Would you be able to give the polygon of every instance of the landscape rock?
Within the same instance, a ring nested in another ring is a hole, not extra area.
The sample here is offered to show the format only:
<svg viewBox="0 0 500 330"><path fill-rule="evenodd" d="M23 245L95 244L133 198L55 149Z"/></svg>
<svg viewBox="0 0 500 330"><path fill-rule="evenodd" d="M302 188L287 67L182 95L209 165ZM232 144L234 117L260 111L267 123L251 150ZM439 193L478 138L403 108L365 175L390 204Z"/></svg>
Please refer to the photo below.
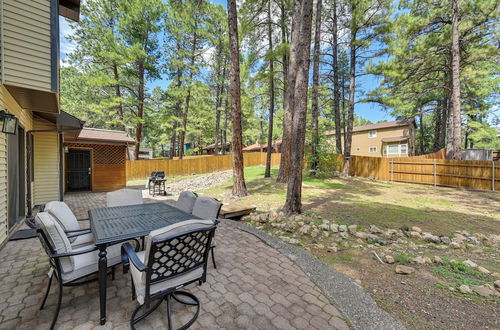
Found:
<svg viewBox="0 0 500 330"><path fill-rule="evenodd" d="M374 225L371 225L369 229L370 233L375 234L380 234L384 232L381 229Z"/></svg>
<svg viewBox="0 0 500 330"><path fill-rule="evenodd" d="M445 236L441 236L440 239L440 241L444 244L449 245L451 243L451 239L449 237Z"/></svg>
<svg viewBox="0 0 500 330"><path fill-rule="evenodd" d="M428 242L435 243L440 243L441 241L439 237L430 233L426 232L425 231L422 235L422 239Z"/></svg>
<svg viewBox="0 0 500 330"><path fill-rule="evenodd" d="M288 222L286 223L285 223L283 227L285 231L290 232L294 232L296 228L296 226L295 222Z"/></svg>
<svg viewBox="0 0 500 330"><path fill-rule="evenodd" d="M489 287L485 285L477 286L479 285L471 285L470 288L472 291L484 297L493 296L491 295L496 295L496 292L495 292Z"/></svg>
<svg viewBox="0 0 500 330"><path fill-rule="evenodd" d="M480 244L479 240L476 238L476 237L472 236L468 238L470 242L471 242L476 245Z"/></svg>
<svg viewBox="0 0 500 330"><path fill-rule="evenodd" d="M422 229L421 228L416 226L412 226L411 231L421 233L422 231Z"/></svg>
<svg viewBox="0 0 500 330"><path fill-rule="evenodd" d="M353 234L356 233L357 229L357 226L355 225L349 225L348 228L349 233Z"/></svg>
<svg viewBox="0 0 500 330"><path fill-rule="evenodd" d="M461 247L460 243L454 241L450 243L450 246L455 249L460 249Z"/></svg>
<svg viewBox="0 0 500 330"><path fill-rule="evenodd" d="M395 261L393 257L389 255L385 255L384 257L384 261L389 264L393 264Z"/></svg>
<svg viewBox="0 0 500 330"><path fill-rule="evenodd" d="M319 236L320 234L320 232L318 228L314 228L311 233L311 237L315 238Z"/></svg>
<svg viewBox="0 0 500 330"><path fill-rule="evenodd" d="M346 232L342 232L339 234L341 238L345 239L349 238L349 234Z"/></svg>
<svg viewBox="0 0 500 330"><path fill-rule="evenodd" d="M496 280L494 283L494 286L496 290L500 292L500 280Z"/></svg>
<svg viewBox="0 0 500 330"><path fill-rule="evenodd" d="M462 285L459 287L459 291L464 294L472 293L472 292L471 288L467 285Z"/></svg>
<svg viewBox="0 0 500 330"><path fill-rule="evenodd" d="M330 252L337 252L338 250L337 246L331 246L329 247L328 247L327 251Z"/></svg>
<svg viewBox="0 0 500 330"><path fill-rule="evenodd" d="M418 256L411 259L412 264L413 263L420 264L425 264L427 260L423 257L422 256Z"/></svg>
<svg viewBox="0 0 500 330"><path fill-rule="evenodd" d="M434 260L433 258L434 263L441 264L443 263L442 259L438 256L434 256Z"/></svg>
<svg viewBox="0 0 500 330"><path fill-rule="evenodd" d="M415 231L411 231L410 233L409 231L409 236L415 238L419 239L421 238L421 234L420 233Z"/></svg>
<svg viewBox="0 0 500 330"><path fill-rule="evenodd" d="M454 237L453 238L453 242L459 243L460 244L464 242L464 241L468 238L459 233L455 233Z"/></svg>
<svg viewBox="0 0 500 330"><path fill-rule="evenodd" d="M324 223L320 225L320 228L325 231L326 231L330 230L330 227L328 223Z"/></svg>
<svg viewBox="0 0 500 330"><path fill-rule="evenodd" d="M303 235L307 235L311 229L311 226L307 225L303 225L299 230L299 233Z"/></svg>
<svg viewBox="0 0 500 330"><path fill-rule="evenodd" d="M338 233L339 231L339 226L336 224L331 224L330 226L330 230L334 233Z"/></svg>
<svg viewBox="0 0 500 330"><path fill-rule="evenodd" d="M297 245L299 244L299 240L294 238L290 238L288 241L289 244Z"/></svg>
<svg viewBox="0 0 500 330"><path fill-rule="evenodd" d="M395 269L395 271L397 274L401 274L406 275L411 274L415 271L414 270L412 267L401 265L397 265Z"/></svg>
<svg viewBox="0 0 500 330"><path fill-rule="evenodd" d="M339 231L342 232L346 232L347 230L347 226L345 225L339 225Z"/></svg>
<svg viewBox="0 0 500 330"><path fill-rule="evenodd" d="M477 270L480 272L484 274L492 274L490 273L492 272L487 269L481 266L479 266L478 265Z"/></svg>
<svg viewBox="0 0 500 330"><path fill-rule="evenodd" d="M462 263L470 267L475 268L478 266L478 265L469 259L466 260Z"/></svg>

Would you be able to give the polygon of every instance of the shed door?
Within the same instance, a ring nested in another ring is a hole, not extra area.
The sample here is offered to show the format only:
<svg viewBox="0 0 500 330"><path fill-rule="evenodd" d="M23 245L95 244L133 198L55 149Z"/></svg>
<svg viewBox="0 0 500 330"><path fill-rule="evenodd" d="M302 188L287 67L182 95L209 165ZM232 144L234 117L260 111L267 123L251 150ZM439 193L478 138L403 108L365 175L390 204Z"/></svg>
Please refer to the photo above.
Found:
<svg viewBox="0 0 500 330"><path fill-rule="evenodd" d="M91 190L91 177L92 173L91 160L91 150L77 149L69 149L67 156L66 170L67 186L67 190L72 191Z"/></svg>

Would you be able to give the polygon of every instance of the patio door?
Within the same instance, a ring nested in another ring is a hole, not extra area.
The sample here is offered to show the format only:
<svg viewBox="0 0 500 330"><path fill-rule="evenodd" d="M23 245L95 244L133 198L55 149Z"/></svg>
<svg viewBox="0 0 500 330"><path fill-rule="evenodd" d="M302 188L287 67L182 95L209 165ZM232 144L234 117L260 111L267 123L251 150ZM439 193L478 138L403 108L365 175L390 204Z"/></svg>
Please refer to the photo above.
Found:
<svg viewBox="0 0 500 330"><path fill-rule="evenodd" d="M92 169L91 150L81 149L69 149L66 160L66 169L67 191L76 191L91 190L91 186L92 182L91 178L92 174Z"/></svg>
<svg viewBox="0 0 500 330"><path fill-rule="evenodd" d="M25 216L25 207L26 197L25 193L26 183L25 177L26 173L25 160L25 132L23 128L19 126L15 135L8 135L8 224L10 229Z"/></svg>

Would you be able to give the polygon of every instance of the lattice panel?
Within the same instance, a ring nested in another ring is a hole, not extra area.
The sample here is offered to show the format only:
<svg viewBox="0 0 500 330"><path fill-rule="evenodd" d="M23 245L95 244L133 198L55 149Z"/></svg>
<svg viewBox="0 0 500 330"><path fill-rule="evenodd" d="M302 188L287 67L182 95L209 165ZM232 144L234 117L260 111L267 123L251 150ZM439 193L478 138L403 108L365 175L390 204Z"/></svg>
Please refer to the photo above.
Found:
<svg viewBox="0 0 500 330"><path fill-rule="evenodd" d="M125 164L126 158L126 146L118 145L109 145L89 144L69 143L65 145L70 148L75 147L82 148L86 148L93 149L93 164Z"/></svg>
<svg viewBox="0 0 500 330"><path fill-rule="evenodd" d="M153 265L151 266L152 270L151 281L160 281L171 276L185 272L195 268L203 263L211 230L195 232L178 237L171 240L156 244L153 255L154 259Z"/></svg>

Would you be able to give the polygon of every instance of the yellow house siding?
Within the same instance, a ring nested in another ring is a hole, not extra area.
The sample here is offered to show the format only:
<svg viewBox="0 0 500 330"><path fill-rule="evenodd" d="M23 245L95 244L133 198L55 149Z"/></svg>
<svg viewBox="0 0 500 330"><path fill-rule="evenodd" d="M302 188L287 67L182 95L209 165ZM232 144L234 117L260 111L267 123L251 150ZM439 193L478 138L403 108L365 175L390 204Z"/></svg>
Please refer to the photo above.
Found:
<svg viewBox="0 0 500 330"><path fill-rule="evenodd" d="M2 43L3 47L2 52L3 58L2 69L3 83L9 85L35 89L45 91L51 91L51 66L50 19L50 1L44 0L0 0L2 2Z"/></svg>
<svg viewBox="0 0 500 330"><path fill-rule="evenodd" d="M397 144L402 143L408 143L407 149L409 155L411 152L411 147L412 133L409 126L400 126L396 127L378 129L374 129L377 133L376 137L369 137L369 130L365 131L353 132L352 140L351 155L360 156L383 157L383 147L389 143L383 143L382 139L386 138L406 136L410 136L410 140L406 142L392 142ZM344 137L343 133L341 137L342 141L342 148L344 148ZM376 147L376 152L370 152L371 147ZM333 137L329 137L331 138L333 143Z"/></svg>
<svg viewBox="0 0 500 330"><path fill-rule="evenodd" d="M7 140L4 134L0 134L0 245L7 237L8 230L7 213ZM1 95L0 100L1 102Z"/></svg>
<svg viewBox="0 0 500 330"><path fill-rule="evenodd" d="M59 200L59 148L58 133L52 132L44 133L34 133L34 182L33 186L34 190L34 200L33 205L40 205L55 200Z"/></svg>

